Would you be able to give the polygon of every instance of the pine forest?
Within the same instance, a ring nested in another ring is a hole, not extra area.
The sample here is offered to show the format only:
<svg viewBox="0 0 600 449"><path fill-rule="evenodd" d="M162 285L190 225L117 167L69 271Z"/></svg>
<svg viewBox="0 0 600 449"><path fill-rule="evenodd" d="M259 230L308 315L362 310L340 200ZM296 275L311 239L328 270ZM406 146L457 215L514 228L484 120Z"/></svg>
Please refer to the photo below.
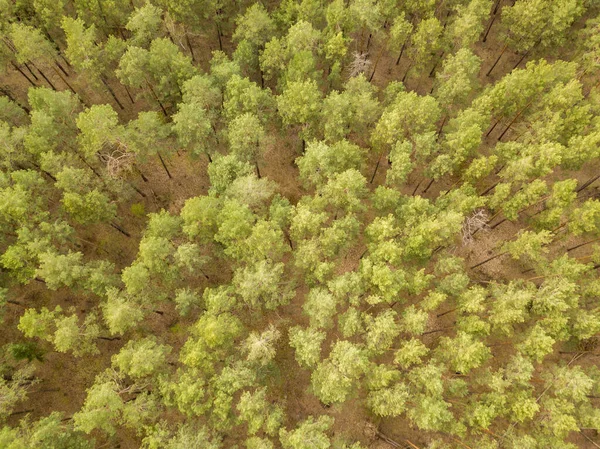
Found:
<svg viewBox="0 0 600 449"><path fill-rule="evenodd" d="M0 0L0 449L600 449L600 0Z"/></svg>

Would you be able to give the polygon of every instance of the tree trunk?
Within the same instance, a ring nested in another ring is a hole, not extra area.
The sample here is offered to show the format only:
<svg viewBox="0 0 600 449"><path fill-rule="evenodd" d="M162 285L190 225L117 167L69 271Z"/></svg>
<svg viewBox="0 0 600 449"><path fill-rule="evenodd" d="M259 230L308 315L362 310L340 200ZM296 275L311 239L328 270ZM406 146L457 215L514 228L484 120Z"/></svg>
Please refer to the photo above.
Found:
<svg viewBox="0 0 600 449"><path fill-rule="evenodd" d="M68 77L70 76L67 72L58 61L58 60L55 59L54 61L56 65L63 73L66 77Z"/></svg>
<svg viewBox="0 0 600 449"><path fill-rule="evenodd" d="M369 82L371 82L373 78L378 64L383 53L385 47L387 43L387 39L382 45L380 50L377 56L374 64L372 73L370 77L369 78Z"/></svg>
<svg viewBox="0 0 600 449"><path fill-rule="evenodd" d="M532 103L534 101L532 100L520 110L511 121L505 129L497 139L499 141L502 139L505 134L511 127L514 123Z"/></svg>
<svg viewBox="0 0 600 449"><path fill-rule="evenodd" d="M396 64L397 65L398 65L400 61L404 51L406 45L406 41L402 46L400 52L400 53L397 59Z"/></svg>
<svg viewBox="0 0 600 449"><path fill-rule="evenodd" d="M403 84L406 80L412 66L412 61L407 68L407 69L402 79Z"/></svg>
<svg viewBox="0 0 600 449"><path fill-rule="evenodd" d="M19 411L10 413L9 417L17 416L18 415L26 414L36 411L33 409L27 409L25 410Z"/></svg>
<svg viewBox="0 0 600 449"><path fill-rule="evenodd" d="M431 78L435 72L436 69L439 63L442 59L445 53L445 51L442 51L442 53L437 60L429 74L430 79Z"/></svg>
<svg viewBox="0 0 600 449"><path fill-rule="evenodd" d="M437 314L437 318L443 317L444 316L457 310L457 308L452 308L454 309L451 309L445 312L439 313L441 314Z"/></svg>
<svg viewBox="0 0 600 449"><path fill-rule="evenodd" d="M498 222L490 227L490 229L494 229L508 220L507 218L504 218Z"/></svg>
<svg viewBox="0 0 600 449"><path fill-rule="evenodd" d="M32 165L38 170L42 173L49 177L52 181L56 182L57 180L54 176L45 170L41 169L41 166L34 162L32 162Z"/></svg>
<svg viewBox="0 0 600 449"><path fill-rule="evenodd" d="M152 87L148 81L146 81L146 84L151 93L154 98L158 103L165 117L168 117L168 114L165 108L160 100L154 91Z"/></svg>
<svg viewBox="0 0 600 449"><path fill-rule="evenodd" d="M97 0L96 2L98 6L100 14L104 22L107 26L108 28L108 23L102 7L101 0Z"/></svg>
<svg viewBox="0 0 600 449"><path fill-rule="evenodd" d="M499 183L500 182L497 182L495 183L479 195L480 196L484 196L496 187Z"/></svg>
<svg viewBox="0 0 600 449"><path fill-rule="evenodd" d="M29 72L36 81L39 81L39 79L31 69L27 63L24 63L24 65Z"/></svg>
<svg viewBox="0 0 600 449"><path fill-rule="evenodd" d="M219 47L220 51L223 51L223 47L222 43L220 26L218 22L215 22L217 31L218 40L219 44Z"/></svg>
<svg viewBox="0 0 600 449"><path fill-rule="evenodd" d="M417 184L414 190L413 191L411 196L414 196L416 193L419 187L422 182L422 178Z"/></svg>
<svg viewBox="0 0 600 449"><path fill-rule="evenodd" d="M438 130L437 135L438 141L444 126L448 117L448 115L445 115L440 126Z"/></svg>
<svg viewBox="0 0 600 449"><path fill-rule="evenodd" d="M39 72L44 79L54 91L57 91L56 87L55 87L45 74L37 67L32 62L32 64Z"/></svg>
<svg viewBox="0 0 600 449"><path fill-rule="evenodd" d="M133 167L141 177L144 182L148 182L148 180L147 178L139 168L138 166L134 164Z"/></svg>
<svg viewBox="0 0 600 449"><path fill-rule="evenodd" d="M67 66L68 67L72 69L72 67L68 60L59 52L59 57L63 59L63 60Z"/></svg>
<svg viewBox="0 0 600 449"><path fill-rule="evenodd" d="M488 35L498 15L494 14L487 28L483 37L482 42L486 42Z"/></svg>
<svg viewBox="0 0 600 449"><path fill-rule="evenodd" d="M498 124L500 123L500 119L499 118L494 124L488 131L486 134L486 137L490 137L489 136L493 131Z"/></svg>
<svg viewBox="0 0 600 449"><path fill-rule="evenodd" d="M422 193L424 194L427 193L428 190L434 182L435 180L433 177L431 180L423 191Z"/></svg>
<svg viewBox="0 0 600 449"><path fill-rule="evenodd" d="M94 167L90 165L88 161L78 152L76 152L77 155L82 162L99 178L102 179L101 175L96 171Z"/></svg>
<svg viewBox="0 0 600 449"><path fill-rule="evenodd" d="M506 254L507 254L507 252L503 252L489 258L470 267L468 268L473 269L483 265L489 262Z"/></svg>
<svg viewBox="0 0 600 449"><path fill-rule="evenodd" d="M167 174L170 180L171 178L172 180L172 176L169 171L166 165L162 156L158 150L157 153L157 154L163 167Z"/></svg>
<svg viewBox="0 0 600 449"><path fill-rule="evenodd" d="M133 184L131 183L130 183L129 184L141 197L145 198L148 196Z"/></svg>
<svg viewBox="0 0 600 449"><path fill-rule="evenodd" d="M600 174L593 177L584 183L581 187L577 188L576 193L578 193L582 191L588 187L597 180L600 179Z"/></svg>
<svg viewBox="0 0 600 449"><path fill-rule="evenodd" d="M382 151L378 159L373 173L370 181L371 185L373 182L375 177L378 170L378 168L380 164L380 162L383 156L383 152Z"/></svg>
<svg viewBox="0 0 600 449"><path fill-rule="evenodd" d="M186 30L185 32L185 36L186 40L192 59L193 62L197 62L196 61L192 45L188 34Z"/></svg>
<svg viewBox="0 0 600 449"><path fill-rule="evenodd" d="M211 125L211 127L213 131L213 134L215 138L216 144L219 145L219 141L217 131L215 126L212 122Z"/></svg>
<svg viewBox="0 0 600 449"><path fill-rule="evenodd" d="M73 94L77 95L77 93L73 88L60 73L56 68L52 67L52 68L55 72L61 79L63 82L69 89Z"/></svg>
<svg viewBox="0 0 600 449"><path fill-rule="evenodd" d="M486 77L489 76L498 63L505 52L507 48L507 44L505 44L500 54L492 66L488 71L486 74Z"/></svg>
<svg viewBox="0 0 600 449"><path fill-rule="evenodd" d="M596 238L594 239L589 241L567 248L567 252L569 252L579 248L595 242L600 240L600 238Z"/></svg>
<svg viewBox="0 0 600 449"><path fill-rule="evenodd" d="M121 110L124 110L125 109L121 102L118 99L114 91L113 90L104 78L105 77L100 77L101 81L107 89L110 94Z"/></svg>
<svg viewBox="0 0 600 449"><path fill-rule="evenodd" d="M255 165L257 173L257 177L260 179L261 179L261 175L259 167L258 162L255 162Z"/></svg>
<svg viewBox="0 0 600 449"><path fill-rule="evenodd" d="M126 85L122 84L132 104L136 103L135 102L129 90Z"/></svg>
<svg viewBox="0 0 600 449"><path fill-rule="evenodd" d="M131 235L119 225L113 222L110 222L109 225L127 237L131 237Z"/></svg>
<svg viewBox="0 0 600 449"><path fill-rule="evenodd" d="M493 10L493 13L494 15L497 14L501 1L502 0L496 0Z"/></svg>
<svg viewBox="0 0 600 449"><path fill-rule="evenodd" d="M36 87L36 85L15 63L11 61L11 65L28 81L31 85L31 86Z"/></svg>
<svg viewBox="0 0 600 449"><path fill-rule="evenodd" d="M523 61L528 54L529 53L529 49L528 51L526 51L515 65L513 68L514 71Z"/></svg>
<svg viewBox="0 0 600 449"><path fill-rule="evenodd" d="M9 88L0 88L0 92L16 104L28 114L30 114L31 111L29 107L21 105L19 101L14 97L8 89Z"/></svg>
<svg viewBox="0 0 600 449"><path fill-rule="evenodd" d="M293 251L294 249L292 241L287 231L285 229L284 232L283 230L285 238L286 236L286 240L287 240L291 250Z"/></svg>

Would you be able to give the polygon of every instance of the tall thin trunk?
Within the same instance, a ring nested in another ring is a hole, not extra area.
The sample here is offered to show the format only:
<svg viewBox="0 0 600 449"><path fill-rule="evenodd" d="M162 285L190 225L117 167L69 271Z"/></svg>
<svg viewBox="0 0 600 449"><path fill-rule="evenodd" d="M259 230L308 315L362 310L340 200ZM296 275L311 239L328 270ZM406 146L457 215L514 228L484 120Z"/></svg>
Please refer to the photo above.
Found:
<svg viewBox="0 0 600 449"><path fill-rule="evenodd" d="M44 79L49 85L53 90L57 91L56 87L54 85L48 78L45 74L43 74L45 73L32 63L32 64L38 71Z"/></svg>
<svg viewBox="0 0 600 449"><path fill-rule="evenodd" d="M59 53L60 58L66 63L67 67L71 68L72 70L72 67L68 60L61 54Z"/></svg>
<svg viewBox="0 0 600 449"><path fill-rule="evenodd" d="M16 104L28 114L30 114L31 110L26 106L22 105L12 94L8 89L9 88L0 88L0 92Z"/></svg>
<svg viewBox="0 0 600 449"><path fill-rule="evenodd" d="M287 231L285 229L284 232L284 236L286 237L286 241L287 240L291 250L293 251L294 249L292 241Z"/></svg>
<svg viewBox="0 0 600 449"><path fill-rule="evenodd" d="M412 195L413 197L416 193L418 189L422 182L422 178L417 184L412 193Z"/></svg>
<svg viewBox="0 0 600 449"><path fill-rule="evenodd" d="M257 172L257 176L260 180L261 179L261 175L258 163L259 162L255 161L255 167Z"/></svg>
<svg viewBox="0 0 600 449"><path fill-rule="evenodd" d="M478 196L484 196L496 187L499 183L500 182L497 182L495 183L484 191Z"/></svg>
<svg viewBox="0 0 600 449"><path fill-rule="evenodd" d="M24 65L29 72L36 81L39 81L39 79L31 69L27 63L24 63Z"/></svg>
<svg viewBox="0 0 600 449"><path fill-rule="evenodd" d="M492 256L485 260L474 265L470 267L470 269L474 269L475 268L483 265L491 261L504 255L508 253L506 251L493 256Z"/></svg>
<svg viewBox="0 0 600 449"><path fill-rule="evenodd" d="M219 145L219 140L216 128L214 124L212 123L211 122L211 127L213 131L213 134L217 145Z"/></svg>
<svg viewBox="0 0 600 449"><path fill-rule="evenodd" d="M374 171L370 180L371 185L372 184L376 175L379 166L382 158L383 156L383 152L381 152L376 164Z"/></svg>
<svg viewBox="0 0 600 449"><path fill-rule="evenodd" d="M215 22L217 30L217 34L218 38L219 46L220 51L223 51L223 48L221 36L221 31L220 26L218 22Z"/></svg>
<svg viewBox="0 0 600 449"><path fill-rule="evenodd" d="M398 65L400 61L406 46L406 41L402 46L400 52L400 53L397 59L396 64L397 65Z"/></svg>
<svg viewBox="0 0 600 449"><path fill-rule="evenodd" d="M422 193L424 194L427 193L428 190L434 182L435 180L433 177L431 180L423 191Z"/></svg>
<svg viewBox="0 0 600 449"><path fill-rule="evenodd" d="M588 187L597 180L600 179L600 174L593 177L587 181L581 186L577 188L576 192L578 193L582 191Z"/></svg>
<svg viewBox="0 0 600 449"><path fill-rule="evenodd" d="M56 68L52 67L52 68L55 72L61 79L63 82L69 89L73 94L77 95L77 93L73 88L60 73Z"/></svg>
<svg viewBox="0 0 600 449"><path fill-rule="evenodd" d="M172 43L176 45L175 40L169 30L168 29L166 30L167 36L171 42Z"/></svg>
<svg viewBox="0 0 600 449"><path fill-rule="evenodd" d="M136 103L135 102L129 90L126 85L122 84L132 104Z"/></svg>
<svg viewBox="0 0 600 449"><path fill-rule="evenodd" d="M139 168L136 164L133 164L133 167L140 176L144 182L148 182L148 180L147 178Z"/></svg>
<svg viewBox="0 0 600 449"><path fill-rule="evenodd" d="M521 64L528 54L529 53L529 49L528 51L526 51L515 65L514 64L513 70L514 70Z"/></svg>
<svg viewBox="0 0 600 449"><path fill-rule="evenodd" d="M442 51L442 53L437 60L429 74L430 79L431 78L435 72L436 69L439 63L442 59L445 53L445 51Z"/></svg>
<svg viewBox="0 0 600 449"><path fill-rule="evenodd" d="M118 231L122 234L128 237L131 237L131 235L124 229L119 225L113 222L110 222L109 225Z"/></svg>
<svg viewBox="0 0 600 449"><path fill-rule="evenodd" d="M438 130L437 135L438 141L444 126L448 118L448 115L446 114L443 119L441 124Z"/></svg>
<svg viewBox="0 0 600 449"><path fill-rule="evenodd" d="M31 86L36 87L36 85L15 63L11 61L11 65L28 81L31 85Z"/></svg>
<svg viewBox="0 0 600 449"><path fill-rule="evenodd" d="M101 0L97 0L96 2L98 6L100 14L104 22L107 26L108 28L108 22L104 13L103 8L101 2Z"/></svg>
<svg viewBox="0 0 600 449"><path fill-rule="evenodd" d="M54 62L58 68L62 71L65 76L68 77L70 76L60 63L55 58Z"/></svg>
<svg viewBox="0 0 600 449"><path fill-rule="evenodd" d="M129 184L138 194L144 198L148 197L147 196L147 195L134 185L135 184L130 183Z"/></svg>
<svg viewBox="0 0 600 449"><path fill-rule="evenodd" d="M493 10L493 13L494 15L497 14L501 1L502 0L496 0Z"/></svg>
<svg viewBox="0 0 600 449"><path fill-rule="evenodd" d="M107 89L110 94L121 110L124 110L125 108L119 100L113 90L103 77L100 77L101 81Z"/></svg>
<svg viewBox="0 0 600 449"><path fill-rule="evenodd" d="M500 141L506 133L520 116L524 113L527 108L532 104L533 100L532 100L530 101L529 101L527 105L526 105L518 112L505 129L498 138L497 140Z"/></svg>
<svg viewBox="0 0 600 449"><path fill-rule="evenodd" d="M567 248L567 252L569 252L579 248L595 242L600 240L600 237L589 241Z"/></svg>
<svg viewBox="0 0 600 449"><path fill-rule="evenodd" d="M498 120L494 123L494 124L488 131L486 134L486 137L488 137L499 123L500 123L500 119Z"/></svg>
<svg viewBox="0 0 600 449"><path fill-rule="evenodd" d="M372 33L370 33L368 38L366 47L366 51L368 51L372 37Z"/></svg>
<svg viewBox="0 0 600 449"><path fill-rule="evenodd" d="M49 177L52 181L56 182L57 180L53 175L46 171L42 169L40 165L33 161L31 162L34 167L42 173Z"/></svg>
<svg viewBox="0 0 600 449"><path fill-rule="evenodd" d="M402 79L403 84L405 82L408 75L412 66L412 61L407 68L407 69Z"/></svg>
<svg viewBox="0 0 600 449"><path fill-rule="evenodd" d="M168 169L160 152L158 151L157 150L157 154L163 167L167 174L170 179L172 179L172 175L170 173Z"/></svg>
<svg viewBox="0 0 600 449"><path fill-rule="evenodd" d="M186 30L185 35L186 41L189 48L189 49L192 59L193 62L197 62L196 61L192 45L188 34Z"/></svg>
<svg viewBox="0 0 600 449"><path fill-rule="evenodd" d="M373 66L373 70L369 78L369 82L371 82L375 74L378 64L383 53L386 45L387 43L387 39L382 45L380 50L375 60L375 62Z"/></svg>
<svg viewBox="0 0 600 449"><path fill-rule="evenodd" d="M89 163L80 153L76 152L76 154L81 161L100 179L102 179L101 175L96 171L94 167L89 164Z"/></svg>
<svg viewBox="0 0 600 449"><path fill-rule="evenodd" d="M505 52L507 48L507 44L505 44L500 54L492 66L488 71L486 74L486 77L489 76L498 63Z"/></svg>
<svg viewBox="0 0 600 449"><path fill-rule="evenodd" d="M165 108L160 100L154 91L152 87L148 81L146 79L146 84L151 93L154 98L158 103L165 117L168 117L168 114Z"/></svg>
<svg viewBox="0 0 600 449"><path fill-rule="evenodd" d="M494 14L486 30L483 38L482 41L483 42L485 43L487 39L489 33L498 15Z"/></svg>
<svg viewBox="0 0 600 449"><path fill-rule="evenodd" d="M490 227L490 229L494 229L508 220L507 218L504 218L498 222Z"/></svg>

